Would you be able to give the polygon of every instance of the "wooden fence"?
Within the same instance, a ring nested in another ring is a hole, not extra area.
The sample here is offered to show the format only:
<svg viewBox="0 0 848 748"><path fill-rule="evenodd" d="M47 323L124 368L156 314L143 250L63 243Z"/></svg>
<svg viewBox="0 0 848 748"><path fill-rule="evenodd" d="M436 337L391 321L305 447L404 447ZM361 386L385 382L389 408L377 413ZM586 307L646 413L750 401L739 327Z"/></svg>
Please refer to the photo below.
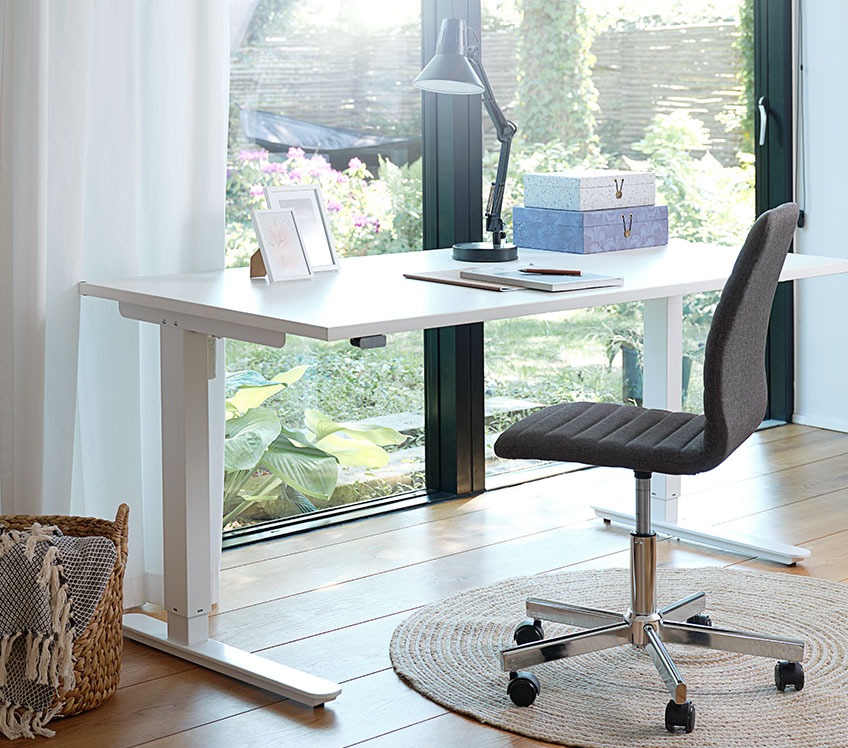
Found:
<svg viewBox="0 0 848 748"><path fill-rule="evenodd" d="M231 99L238 105L262 109L325 125L401 135L420 133L420 95L410 82L420 69L420 42L416 34L379 37L312 35L270 39L260 46L242 48L231 64ZM598 36L592 50L596 60L592 77L599 94L598 130L603 151L636 155L630 146L641 138L655 113L683 109L702 121L709 132L711 153L724 163L733 163L740 144L738 134L728 134L720 118L733 115L740 105L741 87L736 77L742 63L735 45L739 32L735 24L716 24L610 31ZM484 63L499 102L510 117L516 99L516 46L514 34L501 32L484 36Z"/></svg>

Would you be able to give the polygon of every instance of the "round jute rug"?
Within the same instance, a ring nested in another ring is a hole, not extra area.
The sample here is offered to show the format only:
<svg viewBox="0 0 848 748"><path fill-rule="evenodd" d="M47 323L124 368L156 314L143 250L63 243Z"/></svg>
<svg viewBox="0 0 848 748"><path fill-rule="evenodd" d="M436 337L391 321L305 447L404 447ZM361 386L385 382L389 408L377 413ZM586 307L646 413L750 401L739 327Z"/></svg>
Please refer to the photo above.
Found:
<svg viewBox="0 0 848 748"><path fill-rule="evenodd" d="M625 646L533 667L542 689L532 707L515 707L506 694L507 674L500 670L497 652L510 644L513 628L524 616L524 598L534 596L617 611L629 605L629 578L627 570L595 570L516 578L462 593L421 609L398 626L391 643L391 657L396 672L417 691L447 708L505 730L562 745L586 748L649 748L675 746L715 748L848 748L848 585L783 574L708 568L659 570L657 587L660 606L699 590L707 592L707 611L715 626L804 639L806 644L805 667L806 684L802 691L777 692L773 680L774 660L669 644L696 708L696 726L692 734L666 732L663 715L669 696L646 652ZM546 638L577 629L546 622Z"/></svg>

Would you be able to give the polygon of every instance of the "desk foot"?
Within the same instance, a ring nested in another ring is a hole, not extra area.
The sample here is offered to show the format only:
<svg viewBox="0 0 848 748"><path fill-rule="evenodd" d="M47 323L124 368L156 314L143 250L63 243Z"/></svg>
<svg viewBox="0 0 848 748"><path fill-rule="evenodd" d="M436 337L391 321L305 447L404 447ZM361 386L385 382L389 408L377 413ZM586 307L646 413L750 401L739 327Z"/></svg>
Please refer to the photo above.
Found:
<svg viewBox="0 0 848 748"><path fill-rule="evenodd" d="M800 547L740 534L717 535L683 527L676 524L659 521L652 521L652 528L660 533L676 537L681 540L693 542L728 551L788 565L792 565L809 557L811 550ZM635 523L633 515L616 510L598 507L592 507L598 517L633 527Z"/></svg>
<svg viewBox="0 0 848 748"><path fill-rule="evenodd" d="M211 639L196 645L184 645L167 639L167 623L142 614L132 613L123 615L123 634L128 638L198 665L311 707L317 707L337 697L341 691L339 684L311 675Z"/></svg>

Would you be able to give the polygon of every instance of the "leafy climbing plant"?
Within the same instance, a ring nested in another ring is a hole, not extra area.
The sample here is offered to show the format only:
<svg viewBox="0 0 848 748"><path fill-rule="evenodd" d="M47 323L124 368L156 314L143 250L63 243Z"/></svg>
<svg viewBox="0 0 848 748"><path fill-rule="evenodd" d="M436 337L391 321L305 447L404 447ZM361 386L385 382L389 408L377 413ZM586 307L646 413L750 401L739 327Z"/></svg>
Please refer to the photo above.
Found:
<svg viewBox="0 0 848 748"><path fill-rule="evenodd" d="M329 500L338 484L338 466L382 467L390 458L384 446L402 444L408 438L392 428L367 424L335 422L319 410L307 409L304 414L304 427L298 430L285 427L273 409L265 405L268 400L300 380L309 366L298 366L269 379L253 370L235 372L226 378L227 389L224 463L224 528L239 521L240 516L262 504L283 501L302 514L317 510L313 500Z"/></svg>

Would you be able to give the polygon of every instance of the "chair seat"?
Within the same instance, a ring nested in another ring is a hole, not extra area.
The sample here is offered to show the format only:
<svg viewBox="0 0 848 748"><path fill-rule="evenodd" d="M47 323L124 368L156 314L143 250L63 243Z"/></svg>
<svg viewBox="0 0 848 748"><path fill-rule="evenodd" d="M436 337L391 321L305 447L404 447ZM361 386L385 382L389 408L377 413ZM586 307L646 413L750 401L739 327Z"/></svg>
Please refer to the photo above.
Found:
<svg viewBox="0 0 848 748"><path fill-rule="evenodd" d="M576 462L594 465L627 468L640 471L673 474L694 474L712 468L715 463L704 455L703 442L705 419L702 415L607 403L578 402L555 405L542 409L518 422L501 434L493 447L499 457Z"/></svg>

